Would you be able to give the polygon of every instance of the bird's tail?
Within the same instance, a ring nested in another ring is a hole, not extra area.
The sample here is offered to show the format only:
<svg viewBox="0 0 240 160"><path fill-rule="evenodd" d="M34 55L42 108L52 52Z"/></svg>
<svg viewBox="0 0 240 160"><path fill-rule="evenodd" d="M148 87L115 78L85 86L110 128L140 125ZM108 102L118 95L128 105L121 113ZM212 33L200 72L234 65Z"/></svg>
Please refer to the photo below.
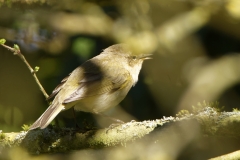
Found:
<svg viewBox="0 0 240 160"><path fill-rule="evenodd" d="M47 127L51 122L59 113L61 111L64 109L64 106L58 102L54 103L53 101L53 105L52 103L43 114L31 125L29 130L33 130L33 129L41 127L40 128L42 129Z"/></svg>

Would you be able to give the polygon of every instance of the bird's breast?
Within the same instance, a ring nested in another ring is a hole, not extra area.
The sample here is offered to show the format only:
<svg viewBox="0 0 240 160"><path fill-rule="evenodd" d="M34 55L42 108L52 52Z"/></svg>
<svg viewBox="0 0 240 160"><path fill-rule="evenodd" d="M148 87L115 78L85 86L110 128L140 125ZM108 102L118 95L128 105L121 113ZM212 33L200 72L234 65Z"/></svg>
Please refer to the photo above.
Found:
<svg viewBox="0 0 240 160"><path fill-rule="evenodd" d="M113 92L112 92L105 93L98 95L87 97L81 100L80 100L75 104L74 109L80 111L95 113L103 112L104 111L116 106L124 99L131 87L128 86L124 88Z"/></svg>

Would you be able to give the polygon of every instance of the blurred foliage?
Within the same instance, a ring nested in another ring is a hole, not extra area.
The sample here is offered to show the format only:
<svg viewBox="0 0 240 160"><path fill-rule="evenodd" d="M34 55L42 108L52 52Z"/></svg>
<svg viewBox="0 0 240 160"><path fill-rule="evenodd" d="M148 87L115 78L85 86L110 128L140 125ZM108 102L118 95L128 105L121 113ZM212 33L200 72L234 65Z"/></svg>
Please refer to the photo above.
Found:
<svg viewBox="0 0 240 160"><path fill-rule="evenodd" d="M102 49L117 43L128 43L136 53L153 53L153 59L145 62L140 77L139 81L120 105L107 113L112 116L126 121L155 119L164 116L175 115L178 111L191 109L192 105L196 106L198 102L208 102L219 101L221 107L226 105L225 109L230 111L234 108L238 108L240 96L240 62L239 52L240 48L240 9L239 0L216 0L212 1L206 0L125 0L120 1L114 0L68 0L50 1L22 0L1 0L0 5L1 14L0 19L0 39L5 38L7 45L17 44L26 58L33 67L41 67L37 74L45 89L50 93L59 82L75 68L88 59L100 53ZM0 47L0 130L9 131L19 131L22 125L34 122L49 105L42 95L27 68L20 59L4 48ZM190 159L206 159L212 156L232 151L240 147L238 141L230 141L220 149L221 141L199 142L194 145L194 140L190 140L180 147L182 152L175 153L175 158ZM59 115L54 123L66 126L74 126L71 111L66 111ZM78 113L78 118L80 123L86 120L92 122L91 114ZM105 127L112 123L107 119L96 117L96 124ZM194 146L188 151L190 145ZM13 152L21 152L21 149ZM79 154L73 154L72 158ZM0 43L5 43L2 39ZM215 145L211 148L207 146Z"/></svg>
<svg viewBox="0 0 240 160"><path fill-rule="evenodd" d="M91 58L91 53L93 53L93 50L96 46L95 42L92 40L87 38L83 38L81 37L76 39L75 39L73 43L72 50L73 52L84 59L86 59L86 60Z"/></svg>

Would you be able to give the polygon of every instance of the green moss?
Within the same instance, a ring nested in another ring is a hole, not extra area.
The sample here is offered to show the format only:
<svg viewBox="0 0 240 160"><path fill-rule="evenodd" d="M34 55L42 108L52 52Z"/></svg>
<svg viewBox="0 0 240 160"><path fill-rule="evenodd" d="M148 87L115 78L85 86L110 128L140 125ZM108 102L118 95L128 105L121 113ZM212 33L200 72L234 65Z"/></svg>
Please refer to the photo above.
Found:
<svg viewBox="0 0 240 160"><path fill-rule="evenodd" d="M192 109L193 113L197 113L202 111L203 110L205 109L203 108L209 107L213 108L215 111L219 112L223 111L224 107L225 106L220 107L219 104L219 102L218 101L212 102L206 102L205 100L201 103L202 102L198 102L197 106L192 106Z"/></svg>
<svg viewBox="0 0 240 160"><path fill-rule="evenodd" d="M23 124L23 126L21 127L24 131L28 131L30 127L29 125Z"/></svg>
<svg viewBox="0 0 240 160"><path fill-rule="evenodd" d="M180 110L176 115L176 117L180 117L178 118L184 117L190 115L190 112L187 110Z"/></svg>
<svg viewBox="0 0 240 160"><path fill-rule="evenodd" d="M6 138L6 135L4 133L0 133L0 140L2 140Z"/></svg>
<svg viewBox="0 0 240 160"><path fill-rule="evenodd" d="M237 108L233 108L233 112L239 112L240 110Z"/></svg>

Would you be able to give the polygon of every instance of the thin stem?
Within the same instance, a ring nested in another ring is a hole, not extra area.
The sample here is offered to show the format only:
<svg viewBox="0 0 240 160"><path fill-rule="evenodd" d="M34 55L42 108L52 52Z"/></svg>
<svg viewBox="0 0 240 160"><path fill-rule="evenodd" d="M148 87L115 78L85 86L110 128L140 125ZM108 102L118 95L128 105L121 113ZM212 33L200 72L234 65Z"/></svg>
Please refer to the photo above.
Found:
<svg viewBox="0 0 240 160"><path fill-rule="evenodd" d="M35 79L36 83L38 84L39 88L45 97L47 99L49 96L46 92L44 88L42 86L36 75L36 71L33 69L32 68L25 58L21 52L19 48L18 49L10 47L4 44L1 44L1 45L9 50L15 54L13 55L16 55L20 57L20 58L26 65L32 74L34 79Z"/></svg>

